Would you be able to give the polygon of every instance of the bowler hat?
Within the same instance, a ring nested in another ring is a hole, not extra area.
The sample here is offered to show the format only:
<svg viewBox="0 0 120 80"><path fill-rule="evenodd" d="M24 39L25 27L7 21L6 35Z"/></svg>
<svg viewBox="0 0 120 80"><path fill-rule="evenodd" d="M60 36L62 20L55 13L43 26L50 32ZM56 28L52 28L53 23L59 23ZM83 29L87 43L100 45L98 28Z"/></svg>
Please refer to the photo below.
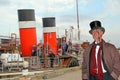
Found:
<svg viewBox="0 0 120 80"><path fill-rule="evenodd" d="M91 30L90 29L89 33L92 34L92 31L95 29L101 29L103 32L104 34L105 30L101 25L101 22L97 20L96 21L92 21L90 24Z"/></svg>

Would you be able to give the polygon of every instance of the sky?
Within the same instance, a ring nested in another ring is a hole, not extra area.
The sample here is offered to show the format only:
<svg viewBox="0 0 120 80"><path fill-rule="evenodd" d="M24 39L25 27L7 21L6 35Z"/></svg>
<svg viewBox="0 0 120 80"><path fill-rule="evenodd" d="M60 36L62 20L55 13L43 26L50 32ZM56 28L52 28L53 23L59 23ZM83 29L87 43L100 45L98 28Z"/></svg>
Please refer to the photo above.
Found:
<svg viewBox="0 0 120 80"><path fill-rule="evenodd" d="M11 33L16 33L18 38L19 38L19 27L18 22L19 24L18 17L18 10L21 9L34 9L35 13L36 31L38 43L39 41L39 40L43 39L42 37L43 31L43 27L42 18L47 17L55 17L56 22L57 34L58 35L61 37L65 35L65 29L69 30L72 25L74 28L75 35L77 31L77 20L76 13L77 15L76 8L76 0L0 0L0 35L9 36L10 36ZM90 28L89 23L92 21L97 20L101 21L102 25L105 29L105 33L103 37L104 40L113 44L117 47L120 47L119 42L120 44L120 30L119 32L120 26L120 4L120 0L78 0L78 9L79 17L80 35L80 40L83 41L87 41L91 42L93 41L92 37L89 33Z"/></svg>

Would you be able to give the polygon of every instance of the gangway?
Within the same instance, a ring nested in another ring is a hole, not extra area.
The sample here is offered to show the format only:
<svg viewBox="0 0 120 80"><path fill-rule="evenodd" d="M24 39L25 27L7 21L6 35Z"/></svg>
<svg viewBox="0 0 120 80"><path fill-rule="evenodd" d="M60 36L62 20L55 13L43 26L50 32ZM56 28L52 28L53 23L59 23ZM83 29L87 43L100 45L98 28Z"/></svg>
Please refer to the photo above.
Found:
<svg viewBox="0 0 120 80"><path fill-rule="evenodd" d="M70 54L66 54L77 59L78 60L82 60L82 55Z"/></svg>
<svg viewBox="0 0 120 80"><path fill-rule="evenodd" d="M62 67L70 67L68 66L70 62L72 57L71 57L67 55L63 55L59 57L62 63Z"/></svg>
<svg viewBox="0 0 120 80"><path fill-rule="evenodd" d="M66 54L74 58L76 58L79 64L80 65L81 65L83 60L82 55L83 54L78 55L74 54Z"/></svg>
<svg viewBox="0 0 120 80"><path fill-rule="evenodd" d="M66 55L60 56L60 61L61 59L63 64L61 65L64 67L70 67L79 66L79 60L81 63L82 59L81 61L82 58L79 56L72 54L67 53Z"/></svg>

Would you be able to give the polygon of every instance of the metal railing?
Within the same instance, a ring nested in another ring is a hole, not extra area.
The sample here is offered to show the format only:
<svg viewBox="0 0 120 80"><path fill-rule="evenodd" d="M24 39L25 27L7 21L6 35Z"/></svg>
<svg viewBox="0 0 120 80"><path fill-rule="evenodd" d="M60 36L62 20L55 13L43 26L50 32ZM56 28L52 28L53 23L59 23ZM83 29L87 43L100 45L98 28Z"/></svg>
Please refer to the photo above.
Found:
<svg viewBox="0 0 120 80"><path fill-rule="evenodd" d="M43 57L39 57L41 56L39 55L43 53L41 50L40 53L38 51L37 56L23 57L21 57L25 60L23 61L27 61L29 64L29 65L28 69L31 70L37 70L44 69L49 68L47 69L51 68L51 61L49 57L45 54L44 53ZM57 54L59 55L55 57L53 63L53 68L60 68L64 67L63 62L64 64L64 59L66 58L62 58L59 56L70 56L68 55L61 55ZM8 71L12 71L10 70L14 68L15 69L16 68L20 70L21 69L23 69L17 66L13 67L11 64L8 69L11 69ZM4 67L3 65L1 68L4 73L3 67L4 69ZM69 51L69 50L66 52L70 54ZM19 66L19 62L17 62L18 64ZM72 57L71 55L70 57Z"/></svg>
<svg viewBox="0 0 120 80"><path fill-rule="evenodd" d="M51 59L48 57L48 58L39 58L38 56L24 57L24 59L25 61L28 61L29 64L29 69L41 69L41 68L51 68L50 65L51 64ZM55 69L56 67L60 67L60 64L62 64L62 62L60 61L60 59L56 57L54 58L53 65ZM61 63L60 62L61 62Z"/></svg>

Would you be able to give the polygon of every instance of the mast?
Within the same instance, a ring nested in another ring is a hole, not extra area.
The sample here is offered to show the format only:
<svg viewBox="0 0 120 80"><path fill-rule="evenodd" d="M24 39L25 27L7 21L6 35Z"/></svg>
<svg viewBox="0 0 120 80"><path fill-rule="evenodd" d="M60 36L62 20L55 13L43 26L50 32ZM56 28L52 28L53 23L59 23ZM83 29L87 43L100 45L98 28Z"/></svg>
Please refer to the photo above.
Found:
<svg viewBox="0 0 120 80"><path fill-rule="evenodd" d="M79 22L79 17L78 4L78 0L76 0L76 5L77 17L77 21L78 33L78 40L80 40L80 35Z"/></svg>

